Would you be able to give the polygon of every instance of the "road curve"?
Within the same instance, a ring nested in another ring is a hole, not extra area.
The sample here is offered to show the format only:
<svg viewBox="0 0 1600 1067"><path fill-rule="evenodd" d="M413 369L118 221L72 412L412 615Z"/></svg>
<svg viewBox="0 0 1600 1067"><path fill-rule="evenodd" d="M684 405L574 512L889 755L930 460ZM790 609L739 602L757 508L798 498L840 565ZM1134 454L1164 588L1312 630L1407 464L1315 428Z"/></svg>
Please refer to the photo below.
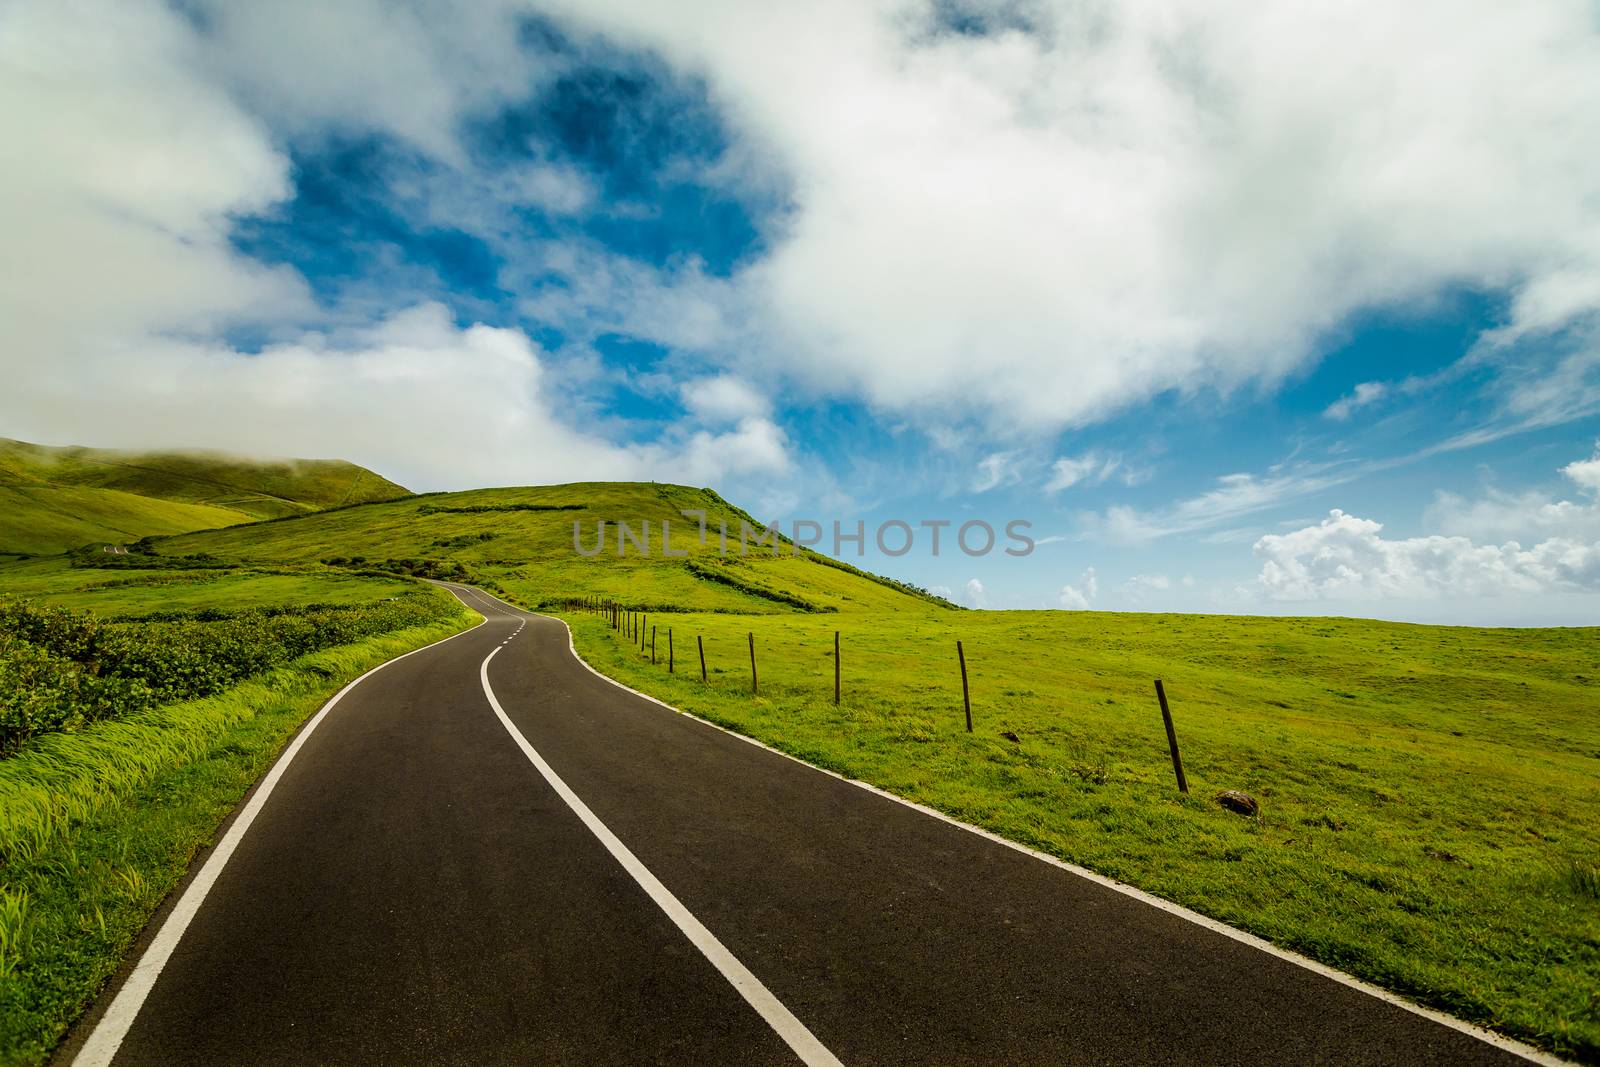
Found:
<svg viewBox="0 0 1600 1067"><path fill-rule="evenodd" d="M600 678L574 658L562 623L512 609L474 589L455 589L486 621L475 629L388 664L353 687L299 736L180 895L158 916L137 957L62 1049L60 1062L134 1064L554 1063L1139 1064L1525 1064L1519 1050L1489 1042L669 710Z"/></svg>

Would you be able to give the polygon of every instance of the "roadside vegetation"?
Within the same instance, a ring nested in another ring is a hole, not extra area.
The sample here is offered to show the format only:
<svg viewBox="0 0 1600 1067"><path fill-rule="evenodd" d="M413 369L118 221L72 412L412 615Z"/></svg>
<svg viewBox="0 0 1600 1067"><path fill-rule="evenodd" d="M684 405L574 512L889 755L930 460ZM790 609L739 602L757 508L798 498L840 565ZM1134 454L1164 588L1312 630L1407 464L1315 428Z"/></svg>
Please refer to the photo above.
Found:
<svg viewBox="0 0 1600 1067"><path fill-rule="evenodd" d="M236 609L217 607L186 611L164 608L137 621L105 622L92 615L0 598L0 758L10 756L44 734L80 730L96 722L121 718L165 704L208 696L315 651L414 626L430 624L441 615L441 600L434 592L415 591L380 604L361 606L313 604L291 607Z"/></svg>
<svg viewBox="0 0 1600 1067"><path fill-rule="evenodd" d="M161 901L180 881L195 856L304 720L343 684L387 659L463 629L474 617L444 592L381 578L237 572L87 572L58 561L14 564L0 572L20 571L18 584L80 603L102 597L95 614L0 597L0 1064L42 1063L123 957ZM208 598L206 606L176 604L172 595Z"/></svg>

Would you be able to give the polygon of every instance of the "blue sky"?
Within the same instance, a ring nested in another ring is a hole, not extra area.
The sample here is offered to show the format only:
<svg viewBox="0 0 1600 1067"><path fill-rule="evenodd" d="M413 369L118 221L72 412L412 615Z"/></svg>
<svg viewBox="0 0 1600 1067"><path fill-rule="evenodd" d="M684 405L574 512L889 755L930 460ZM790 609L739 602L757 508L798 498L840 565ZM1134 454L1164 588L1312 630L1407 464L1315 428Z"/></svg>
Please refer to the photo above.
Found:
<svg viewBox="0 0 1600 1067"><path fill-rule="evenodd" d="M642 3L228 3L135 1L66 12L28 1L0 13L0 110L6 111L4 312L13 327L0 434L66 444L196 446L355 459L421 490L620 477L711 484L766 519L1030 522L1039 547L1028 557L866 553L865 563L977 606L1320 613L1520 625L1594 621L1600 575L1600 335L1600 31L1581 4L1358 4L1275 19L1247 4L1164 2L1127 10L1038 2Z"/></svg>

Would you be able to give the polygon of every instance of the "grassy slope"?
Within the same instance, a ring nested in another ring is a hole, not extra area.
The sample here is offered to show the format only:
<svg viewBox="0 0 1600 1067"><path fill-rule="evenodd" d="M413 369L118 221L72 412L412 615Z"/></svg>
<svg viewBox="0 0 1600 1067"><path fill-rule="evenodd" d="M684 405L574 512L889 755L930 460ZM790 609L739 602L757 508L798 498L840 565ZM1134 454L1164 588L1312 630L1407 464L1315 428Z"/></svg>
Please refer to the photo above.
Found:
<svg viewBox="0 0 1600 1067"><path fill-rule="evenodd" d="M0 438L0 554L48 554L95 542L128 542L147 535L164 535L407 495L406 490L362 468L339 461L255 461L217 454L172 452L140 453L78 448L52 448Z"/></svg>
<svg viewBox="0 0 1600 1067"><path fill-rule="evenodd" d="M677 511L701 506L737 525L740 513L699 491L672 486L595 484L440 495L164 539L156 549L278 563L350 556L458 559L529 605L595 593L646 608L688 648L705 635L713 682L642 662L593 617L576 617L579 648L598 666L638 687L803 756L1133 883L1438 1006L1589 1060L1600 1058L1600 918L1591 827L1600 824L1600 729L1590 707L1594 630L1506 631L1419 627L1363 621L1019 612L951 612L873 581L805 559L753 558L723 565ZM571 545L574 519L591 545L596 520L674 520L674 542L702 566L729 569L735 584L708 581L682 560L578 556ZM1182 799L1174 790L1150 679L1167 680L1194 794ZM953 641L968 646L978 733L963 732ZM1261 820L1224 813L1208 799L1219 788L1245 788L1264 802ZM845 704L831 707L833 630L844 632ZM748 697L744 633L758 634L763 696ZM580 503L579 511L439 510ZM829 613L809 613L751 590L774 589Z"/></svg>
<svg viewBox="0 0 1600 1067"><path fill-rule="evenodd" d="M127 543L147 535L164 535L249 521L249 516L227 508L154 499L113 490L37 485L0 485L0 554L42 555L97 542Z"/></svg>
<svg viewBox="0 0 1600 1067"><path fill-rule="evenodd" d="M740 513L707 491L674 485L622 483L581 483L563 486L486 490L427 496L277 522L198 533L164 540L155 547L162 554L208 553L220 557L271 562L339 557L459 559L533 602L565 596L601 595L644 607L759 612L792 612L795 606L761 596L755 589L778 589L818 608L889 611L922 610L927 604L880 582L806 558L761 556L736 558ZM642 558L631 545L619 558L614 525L621 520L636 531L649 521L654 555ZM573 523L579 522L583 547L592 549L598 522L608 523L605 551L589 559L573 549ZM697 524L679 513L685 509L706 509L711 532L706 545L700 545ZM661 522L671 523L672 550L686 552L687 559L666 559L659 554ZM580 510L522 511L463 511L450 509L516 507L582 505ZM731 529L732 559L719 556L717 522L726 521ZM691 561L727 574L728 582L708 581L691 571Z"/></svg>

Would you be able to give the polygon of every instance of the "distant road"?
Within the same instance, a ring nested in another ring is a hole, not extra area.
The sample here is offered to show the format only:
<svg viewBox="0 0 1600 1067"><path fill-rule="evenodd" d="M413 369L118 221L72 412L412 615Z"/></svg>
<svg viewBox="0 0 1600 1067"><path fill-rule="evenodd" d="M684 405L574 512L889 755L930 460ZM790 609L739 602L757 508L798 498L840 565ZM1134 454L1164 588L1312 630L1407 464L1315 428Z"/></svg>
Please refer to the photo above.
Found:
<svg viewBox="0 0 1600 1067"><path fill-rule="evenodd" d="M794 1064L1515 1064L1521 1055L1098 882L774 753L619 688L576 661L562 623L510 609L477 590L454 587L488 621L471 631L389 664L356 685L301 733L140 947L141 957L62 1050L84 1064Z"/></svg>

